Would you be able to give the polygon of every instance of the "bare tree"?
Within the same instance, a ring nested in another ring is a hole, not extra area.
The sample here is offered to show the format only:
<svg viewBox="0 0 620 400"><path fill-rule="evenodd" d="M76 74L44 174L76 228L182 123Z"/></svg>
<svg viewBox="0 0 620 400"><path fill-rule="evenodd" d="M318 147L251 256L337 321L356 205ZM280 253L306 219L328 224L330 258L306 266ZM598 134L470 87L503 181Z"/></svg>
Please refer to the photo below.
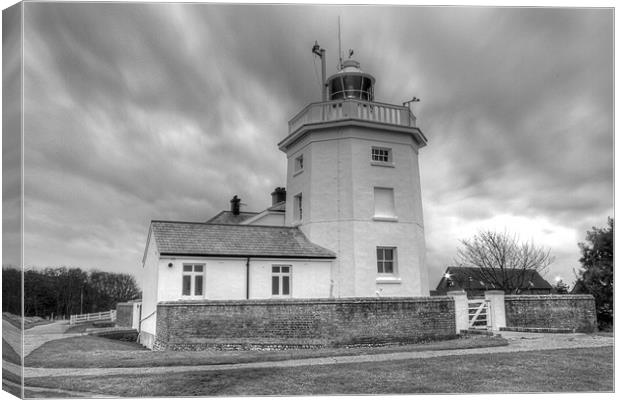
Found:
<svg viewBox="0 0 620 400"><path fill-rule="evenodd" d="M531 278L534 271L542 273L554 260L548 249L535 246L533 242L520 242L517 235L486 230L478 232L471 240L463 239L457 251L457 262L463 266L476 267L480 279L491 284L496 288L509 293L518 293Z"/></svg>

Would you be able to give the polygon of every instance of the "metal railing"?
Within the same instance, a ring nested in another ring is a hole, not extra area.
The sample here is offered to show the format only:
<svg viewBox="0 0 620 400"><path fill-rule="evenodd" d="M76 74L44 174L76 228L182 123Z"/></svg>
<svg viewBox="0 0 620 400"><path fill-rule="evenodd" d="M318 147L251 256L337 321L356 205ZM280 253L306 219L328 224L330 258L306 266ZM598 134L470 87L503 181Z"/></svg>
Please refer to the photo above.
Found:
<svg viewBox="0 0 620 400"><path fill-rule="evenodd" d="M75 325L73 324L92 321L106 321L104 320L115 321L116 319L116 310L110 310L110 311L94 313L74 315L70 315L70 325Z"/></svg>
<svg viewBox="0 0 620 400"><path fill-rule="evenodd" d="M289 121L289 134L306 124L335 121L347 119L355 119L381 123L406 127L415 127L416 119L408 107L353 99L340 100L324 102L311 103Z"/></svg>

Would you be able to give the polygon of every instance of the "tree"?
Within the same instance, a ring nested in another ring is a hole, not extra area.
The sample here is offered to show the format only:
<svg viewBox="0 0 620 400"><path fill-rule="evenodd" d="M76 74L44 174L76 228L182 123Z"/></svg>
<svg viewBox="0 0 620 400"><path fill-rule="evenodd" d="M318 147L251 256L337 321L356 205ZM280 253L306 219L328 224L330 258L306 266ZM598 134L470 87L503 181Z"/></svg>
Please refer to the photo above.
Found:
<svg viewBox="0 0 620 400"><path fill-rule="evenodd" d="M78 268L70 268L64 267L39 269L31 267L26 269L23 275L24 288L23 303L25 316L36 316L46 317L50 316L65 317L76 314L105 311L115 308L117 303L140 298L140 291L132 275L97 271L87 272ZM8 300L3 305L3 311L20 314L22 301L21 290L21 271L16 269L3 268L3 299Z"/></svg>
<svg viewBox="0 0 620 400"><path fill-rule="evenodd" d="M457 250L457 263L466 266L477 268L480 279L507 293L519 293L531 279L533 272L541 273L553 262L554 258L550 256L550 251L536 246L531 242L520 242L518 236L486 230L478 232L471 240L464 239L460 241L461 244Z"/></svg>
<svg viewBox="0 0 620 400"><path fill-rule="evenodd" d="M578 244L582 254L580 261L582 267L578 274L577 279L573 293L588 293L594 295L597 312L597 316L599 323L599 327L603 328L613 323L613 218L608 218L608 226L604 228L599 228L593 227L591 231L587 231L586 236L586 242L582 242Z"/></svg>
<svg viewBox="0 0 620 400"><path fill-rule="evenodd" d="M140 291L134 277L128 274L118 273L114 273L99 271L92 271L89 280L89 285L92 295L88 297L94 297L93 304L97 309L93 309L92 312L99 311L108 310L115 307L117 303L132 300L137 300L140 296Z"/></svg>
<svg viewBox="0 0 620 400"><path fill-rule="evenodd" d="M17 315L21 315L22 311L22 276L21 271L18 267L11 265L3 265L2 270L2 311L11 313Z"/></svg>

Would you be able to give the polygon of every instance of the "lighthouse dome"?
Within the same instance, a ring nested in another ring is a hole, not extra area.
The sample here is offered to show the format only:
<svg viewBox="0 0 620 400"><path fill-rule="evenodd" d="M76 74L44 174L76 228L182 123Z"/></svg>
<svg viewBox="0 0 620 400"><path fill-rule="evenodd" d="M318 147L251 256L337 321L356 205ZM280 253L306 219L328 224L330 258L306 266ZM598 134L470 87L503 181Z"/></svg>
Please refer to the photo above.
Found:
<svg viewBox="0 0 620 400"><path fill-rule="evenodd" d="M363 72L360 68L360 63L352 59L343 61L341 70L327 79L327 85L329 89L329 100L354 99L369 101L373 101L374 97L374 86L375 78L371 75Z"/></svg>

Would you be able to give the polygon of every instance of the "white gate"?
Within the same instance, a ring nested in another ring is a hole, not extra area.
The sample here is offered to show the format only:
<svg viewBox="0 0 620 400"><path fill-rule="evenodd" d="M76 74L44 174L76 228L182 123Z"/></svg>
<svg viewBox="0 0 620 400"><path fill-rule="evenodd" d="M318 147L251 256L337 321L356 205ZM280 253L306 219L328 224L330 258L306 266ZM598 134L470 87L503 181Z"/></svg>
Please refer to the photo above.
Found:
<svg viewBox="0 0 620 400"><path fill-rule="evenodd" d="M468 303L469 329L477 329L490 330L492 327L491 315L490 310L490 300L486 299L477 299L475 300L469 300Z"/></svg>
<svg viewBox="0 0 620 400"><path fill-rule="evenodd" d="M116 310L112 310L104 312L94 313L75 315L70 315L70 325L73 325L77 323L87 322L94 321L101 321L105 320L114 321L116 320Z"/></svg>

